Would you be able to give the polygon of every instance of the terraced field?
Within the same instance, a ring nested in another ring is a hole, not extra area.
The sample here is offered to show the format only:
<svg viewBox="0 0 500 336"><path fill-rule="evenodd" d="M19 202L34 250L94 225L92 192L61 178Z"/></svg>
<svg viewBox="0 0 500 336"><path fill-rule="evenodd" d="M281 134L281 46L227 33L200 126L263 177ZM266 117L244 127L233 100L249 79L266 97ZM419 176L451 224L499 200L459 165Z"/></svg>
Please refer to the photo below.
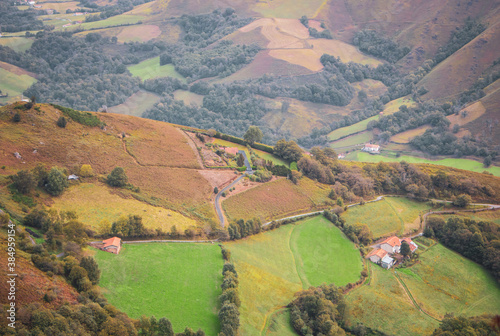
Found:
<svg viewBox="0 0 500 336"><path fill-rule="evenodd" d="M270 335L278 335L276 331L283 331L282 335L292 335L291 329L286 323L286 316L274 315L274 312L288 304L293 298L294 293L310 286L315 286L325 283L334 283L340 287L350 282L355 282L359 279L362 268L362 262L358 251L352 243L334 226L322 216L309 219L288 225L275 230L247 238L243 240L224 243L231 252L240 280L239 290L242 303L240 310L240 333L244 335L260 335L263 331Z"/></svg>
<svg viewBox="0 0 500 336"><path fill-rule="evenodd" d="M328 134L328 139L332 141L334 141L352 134L361 132L365 130L369 122L373 120L378 120L379 116L374 116L370 118L369 118L357 123L347 127L343 127L335 130Z"/></svg>

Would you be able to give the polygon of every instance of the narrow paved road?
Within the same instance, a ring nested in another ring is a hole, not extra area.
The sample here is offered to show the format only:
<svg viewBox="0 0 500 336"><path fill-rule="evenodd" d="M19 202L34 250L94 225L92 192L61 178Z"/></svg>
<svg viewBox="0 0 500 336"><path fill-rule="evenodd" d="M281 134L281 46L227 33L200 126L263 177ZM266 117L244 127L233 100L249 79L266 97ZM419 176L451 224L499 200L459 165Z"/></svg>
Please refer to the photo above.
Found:
<svg viewBox="0 0 500 336"><path fill-rule="evenodd" d="M231 188L247 175L251 175L253 172L252 167L248 159L246 152L242 150L241 149L238 153L243 155L244 159L244 163L246 167L246 173L239 177L234 181L230 184L224 188L216 195L215 200L215 204L216 210L219 220L221 227L224 228L225 226L225 220L224 216L223 211L220 204L220 199L222 195L222 193L226 191Z"/></svg>

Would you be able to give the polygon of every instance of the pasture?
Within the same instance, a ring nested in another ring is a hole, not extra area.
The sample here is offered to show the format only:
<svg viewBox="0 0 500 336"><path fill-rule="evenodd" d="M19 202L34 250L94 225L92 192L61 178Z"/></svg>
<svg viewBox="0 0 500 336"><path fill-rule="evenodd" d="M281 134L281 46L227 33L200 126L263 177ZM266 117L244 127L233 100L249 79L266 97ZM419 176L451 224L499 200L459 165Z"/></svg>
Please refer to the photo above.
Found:
<svg viewBox="0 0 500 336"><path fill-rule="evenodd" d="M287 179L281 178L273 182L266 183L233 196L229 197L222 202L222 206L229 220L248 219L259 217L264 222L283 217L290 214L311 211L326 202L329 191L329 187L322 185L304 177L296 185Z"/></svg>
<svg viewBox="0 0 500 336"><path fill-rule="evenodd" d="M358 133L363 131L366 130L368 123L373 120L378 120L379 116L374 116L354 124L350 126L340 128L335 130L328 134L328 139L332 141L334 141L352 134Z"/></svg>
<svg viewBox="0 0 500 336"><path fill-rule="evenodd" d="M425 133L426 130L431 128L431 126L429 125L424 125L417 128L408 130L394 135L390 138L390 141L400 144L408 144L414 137L419 136Z"/></svg>
<svg viewBox="0 0 500 336"><path fill-rule="evenodd" d="M122 14L120 15L113 16L103 20L91 22L84 22L80 24L76 24L69 27L63 29L71 30L80 29L84 29L84 30L101 28L112 27L124 25L132 25L137 24L146 18L145 16L139 15Z"/></svg>
<svg viewBox="0 0 500 336"><path fill-rule="evenodd" d="M495 210L497 211L488 211L472 213L458 213L451 215L439 215L439 217L441 217L445 220L450 217L455 216L457 217L468 218L475 221L482 221L493 222L499 225L500 225L500 210ZM433 217L435 216L434 214Z"/></svg>
<svg viewBox="0 0 500 336"><path fill-rule="evenodd" d="M12 49L17 52L23 52L29 49L33 43L34 39L23 37L2 37L4 38L0 38L0 45L4 46L9 47Z"/></svg>
<svg viewBox="0 0 500 336"><path fill-rule="evenodd" d="M140 118L144 112L155 105L161 98L157 95L153 93L143 90L139 90L127 99L124 103L108 108L108 112L135 116Z"/></svg>
<svg viewBox="0 0 500 336"><path fill-rule="evenodd" d="M416 104L410 96L406 96L390 101L389 103L385 104L383 112L384 115L390 115L398 111L399 111L399 107L402 105L406 105L408 107L412 107Z"/></svg>
<svg viewBox="0 0 500 336"><path fill-rule="evenodd" d="M369 282L349 292L346 297L346 301L349 308L347 319L351 325L362 323L366 326L372 328L377 329L391 335L401 335L405 336L424 335L430 335L434 329L438 327L439 323L435 320L422 313L415 307L394 275L392 271L388 271L375 264L369 262L370 276Z"/></svg>
<svg viewBox="0 0 500 336"><path fill-rule="evenodd" d="M218 297L221 293L222 273L223 261L219 247L214 244L151 243L149 244L124 244L119 255L115 255L104 251L97 251L95 258L102 272L100 285L103 289L104 295L110 303L133 318L138 318L143 315L168 318L172 323L175 332L180 332L189 327L195 330L202 328L207 335L217 335L220 328L217 315L218 309Z"/></svg>
<svg viewBox="0 0 500 336"><path fill-rule="evenodd" d="M265 329L263 335L268 336L295 336L297 335L291 324L290 317L290 313L288 309L284 309L277 311L271 315L267 322L266 328Z"/></svg>
<svg viewBox="0 0 500 336"><path fill-rule="evenodd" d="M238 241L228 242L224 244L232 253L232 258L238 272L240 283L239 288L242 304L240 310L240 333L244 335L260 335L264 328L271 336L273 330L284 330L281 335L291 334L291 329L286 323L287 316L280 316L274 313L289 303L293 298L294 293L310 286L317 286L324 283L333 283L342 286L350 282L355 282L359 279L362 268L362 262L358 251L352 243L332 224L322 216L318 216L295 223L283 226L278 229L260 234Z"/></svg>
<svg viewBox="0 0 500 336"><path fill-rule="evenodd" d="M342 216L346 221L346 223L351 225L360 224L366 224L371 230L375 239L395 234L399 235L410 232L420 227L420 220L419 215L421 211L425 211L430 208L426 203L415 201L401 197L385 197L383 200L359 206L350 207Z"/></svg>
<svg viewBox="0 0 500 336"><path fill-rule="evenodd" d="M90 228L99 231L101 222L106 221L111 223L119 219L120 216L137 215L142 217L144 226L149 229L154 229L158 228L165 232L170 232L171 228L174 224L179 232L183 232L184 230L197 225L196 221L172 210L153 206L135 199L127 195L121 195L105 185L89 183L82 183L71 187L60 197L54 199L54 203L50 208L62 211L74 211L78 216L80 221L85 224Z"/></svg>
<svg viewBox="0 0 500 336"><path fill-rule="evenodd" d="M172 64L168 64L160 66L159 57L158 56L127 67L133 76L138 76L143 80L162 77L171 77L179 79L184 81L184 77L177 72Z"/></svg>
<svg viewBox="0 0 500 336"><path fill-rule="evenodd" d="M405 161L409 163L424 163L444 166L467 170L479 173L486 171L496 176L500 176L500 167L494 166L490 166L489 168L485 168L482 163L474 160L466 159L449 158L438 160L432 160L411 156L390 157L382 155L374 155L364 152L358 152L354 160L354 161L369 162L398 162Z"/></svg>
<svg viewBox="0 0 500 336"><path fill-rule="evenodd" d="M415 299L425 311L438 318L443 318L446 313L453 313L457 316L474 316L486 313L495 314L500 314L500 287L489 273L479 265L465 258L440 244L436 244L420 254L420 262L407 269L407 272L398 272Z"/></svg>
<svg viewBox="0 0 500 336"><path fill-rule="evenodd" d="M373 138L373 133L370 131L364 131L359 133L330 143L330 147L334 148L335 149L347 148L351 147L362 146L366 143L370 142Z"/></svg>
<svg viewBox="0 0 500 336"><path fill-rule="evenodd" d="M36 82L36 79L27 74L27 72L22 69L12 65L0 61L0 89L3 94L8 94L8 97L0 98L0 102L6 103L15 100L20 100L18 96L19 96L29 87Z"/></svg>
<svg viewBox="0 0 500 336"><path fill-rule="evenodd" d="M173 92L174 98L174 99L178 100L182 100L185 104L185 105L189 105L193 104L198 106L202 106L203 104L203 100L204 96L185 90L177 90Z"/></svg>

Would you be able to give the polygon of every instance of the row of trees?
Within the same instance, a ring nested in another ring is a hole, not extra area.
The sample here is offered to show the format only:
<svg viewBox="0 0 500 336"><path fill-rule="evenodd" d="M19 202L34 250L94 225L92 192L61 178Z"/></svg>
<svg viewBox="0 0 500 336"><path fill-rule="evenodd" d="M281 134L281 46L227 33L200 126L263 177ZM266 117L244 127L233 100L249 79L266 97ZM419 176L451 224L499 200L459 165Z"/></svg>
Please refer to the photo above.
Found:
<svg viewBox="0 0 500 336"><path fill-rule="evenodd" d="M239 319L239 308L241 303L239 298L238 287L239 284L238 275L233 264L228 262L224 264L222 274L223 272L223 281L221 286L222 290L222 293L219 298L221 306L218 315L221 326L221 331L218 336L234 336L238 335L238 329L240 324ZM223 249L223 255L227 261L229 259L227 251L224 255L224 247Z"/></svg>
<svg viewBox="0 0 500 336"><path fill-rule="evenodd" d="M237 220L235 223L231 223L228 228L228 233L231 240L241 239L254 234L260 233L262 230L262 224L260 218L255 218L246 221L246 222L242 219Z"/></svg>
<svg viewBox="0 0 500 336"><path fill-rule="evenodd" d="M409 47L401 47L391 39L373 30L362 30L355 33L352 41L355 46L359 47L360 50L366 53L383 59L393 63L398 61L411 51Z"/></svg>
<svg viewBox="0 0 500 336"><path fill-rule="evenodd" d="M346 223L344 219L339 216L343 209L339 206L333 211L327 210L324 211L323 215L336 226L340 228L348 238L356 244L361 244L365 246L369 246L373 240L373 235L369 227L365 224L358 224L350 225Z"/></svg>

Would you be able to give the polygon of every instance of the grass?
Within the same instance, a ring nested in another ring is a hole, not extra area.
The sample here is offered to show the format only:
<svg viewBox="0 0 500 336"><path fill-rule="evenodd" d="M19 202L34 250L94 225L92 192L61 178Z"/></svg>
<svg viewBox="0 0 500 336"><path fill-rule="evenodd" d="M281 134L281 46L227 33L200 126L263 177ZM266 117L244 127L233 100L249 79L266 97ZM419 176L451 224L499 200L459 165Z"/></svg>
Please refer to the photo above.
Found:
<svg viewBox="0 0 500 336"><path fill-rule="evenodd" d="M17 74L2 68L0 68L0 79L1 77L0 85L0 89L4 95L5 94L8 93L9 96L4 98L0 98L0 102L6 103L19 96L29 87L36 82L36 79L26 74Z"/></svg>
<svg viewBox="0 0 500 336"><path fill-rule="evenodd" d="M349 225L362 224L366 224L372 231L374 238L384 237L393 234L400 234L404 229L402 220L393 209L390 203L385 198L381 201L372 203L368 203L362 206L357 206L349 208L342 216Z"/></svg>
<svg viewBox="0 0 500 336"><path fill-rule="evenodd" d="M259 217L264 221L280 218L292 213L305 212L323 204L327 199L329 189L306 178L302 178L296 186L290 181L283 178L273 182L267 183L230 197L223 201L222 205L229 219L237 220L241 218L246 220L255 217Z"/></svg>
<svg viewBox="0 0 500 336"><path fill-rule="evenodd" d="M378 119L378 116L374 116L370 118L369 118L357 123L347 127L343 127L335 130L328 134L328 139L332 141L334 141L352 134L361 132L365 130L367 126L370 121Z"/></svg>
<svg viewBox="0 0 500 336"><path fill-rule="evenodd" d="M399 111L399 107L402 105L406 105L409 109L409 107L413 107L415 104L414 100L409 96L405 96L391 101L389 103L385 104L383 112L384 115L389 115L394 114L394 113Z"/></svg>
<svg viewBox="0 0 500 336"><path fill-rule="evenodd" d="M174 99L184 101L185 104L188 105L194 104L198 106L202 106L203 104L203 100L204 96L185 90L177 90L173 92L174 96Z"/></svg>
<svg viewBox="0 0 500 336"><path fill-rule="evenodd" d="M440 323L422 313L414 306L402 287L397 280L392 272L384 269L369 262L370 274L370 282L351 291L345 298L349 308L348 319L351 324L361 323L368 327L380 330L388 334L409 336L418 335L429 335Z"/></svg>
<svg viewBox="0 0 500 336"><path fill-rule="evenodd" d="M479 265L446 248L440 244L436 244L420 255L420 262L401 274L400 275L416 300L425 311L439 318L443 318L445 314L451 312L458 316L474 316L486 313L495 314L500 314L500 287L489 273Z"/></svg>
<svg viewBox="0 0 500 336"><path fill-rule="evenodd" d="M401 144L408 144L414 137L419 136L425 133L425 131L432 127L429 125L425 125L414 129L409 130L393 135L390 139L390 141Z"/></svg>
<svg viewBox="0 0 500 336"><path fill-rule="evenodd" d="M363 145L373 139L373 135L371 131L366 131L335 141L330 143L330 147L337 149L347 147L353 147L357 145Z"/></svg>
<svg viewBox="0 0 500 336"><path fill-rule="evenodd" d="M404 224L404 233L408 233L420 228L420 215L422 212L426 212L431 208L428 204L424 202L420 202L401 197L386 197L385 200L391 207L392 209L403 222Z"/></svg>
<svg viewBox="0 0 500 336"><path fill-rule="evenodd" d="M170 232L171 226L175 225L178 231L183 231L187 228L198 225L195 221L174 211L160 207L156 207L139 201L132 198L124 198L113 192L115 190L104 185L82 183L78 185L70 187L61 197L57 198L51 208L61 211L75 211L83 223L96 230L99 228L99 224L103 221L108 221L111 223L117 220L120 216L139 215L143 218L143 223L146 228L153 229L160 228L165 232Z"/></svg>
<svg viewBox="0 0 500 336"><path fill-rule="evenodd" d="M484 221L493 222L499 225L500 225L500 211L496 210L498 211L490 211L471 213L458 213L451 215L439 215L439 217L441 217L446 220L450 217L455 216L469 218L476 221Z"/></svg>
<svg viewBox="0 0 500 336"><path fill-rule="evenodd" d="M179 79L184 82L185 78L177 72L175 70L174 65L170 64L160 66L159 60L159 56L157 57L151 58L134 65L129 66L127 67L133 76L138 76L143 80L162 77L171 77Z"/></svg>
<svg viewBox="0 0 500 336"><path fill-rule="evenodd" d="M239 274L240 283L239 288L242 305L240 309L240 334L245 335L260 335L264 329L272 332L274 321L278 315L273 313L289 303L293 298L294 293L306 288L310 285L316 286L325 283L335 283L339 285L344 285L348 282L356 282L359 278L362 265L359 254L354 245L334 226L321 216L318 216L238 241L224 243L231 250L233 260ZM278 319L281 328L290 334L292 330L287 324L286 317Z"/></svg>
<svg viewBox="0 0 500 336"><path fill-rule="evenodd" d="M269 336L295 336L297 335L291 324L290 317L290 312L287 308L282 310L278 311L274 314L271 317L264 335Z"/></svg>
<svg viewBox="0 0 500 336"><path fill-rule="evenodd" d="M180 332L189 327L195 330L202 328L207 335L216 336L220 328L217 315L218 305L217 298L221 293L222 272L223 260L218 246L211 244L176 244L153 243L149 244L124 245L119 255L98 251L95 257L102 272L100 286L104 288L104 294L110 303L126 313L133 318L138 318L143 315L150 316L154 315L158 319L164 316L171 321L175 332Z"/></svg>
<svg viewBox="0 0 500 336"><path fill-rule="evenodd" d="M69 30L80 29L86 29L84 30L92 29L110 27L122 25L136 24L145 19L145 17L141 15L137 15L121 14L122 15L113 16L104 20L97 21L93 22L86 22L79 24L73 25L67 28Z"/></svg>
<svg viewBox="0 0 500 336"><path fill-rule="evenodd" d="M34 39L23 37L10 37L8 38L0 38L0 45L9 47L15 51L18 52L23 52L29 49L33 43Z"/></svg>
<svg viewBox="0 0 500 336"><path fill-rule="evenodd" d="M289 0L276 0L272 1L269 0L265 1L260 1L255 4L252 9L260 14L265 17L293 18L294 19L299 18L303 15L310 17L314 17L317 10L322 6L325 1L323 0L315 0L304 2L296 2Z"/></svg>
<svg viewBox="0 0 500 336"><path fill-rule="evenodd" d="M155 105L161 98L157 95L153 93L143 90L139 90L127 99L124 103L108 108L108 112L121 114L130 115L141 117L144 112Z"/></svg>
<svg viewBox="0 0 500 336"><path fill-rule="evenodd" d="M467 159L463 159L449 158L438 160L430 160L422 158L411 156L390 157L382 155L371 155L368 153L362 152L358 152L355 161L368 162L396 162L405 161L409 163L425 163L450 167L471 171L479 173L486 171L496 176L500 176L500 167L494 166L490 166L489 168L485 168L482 163L474 160Z"/></svg>

